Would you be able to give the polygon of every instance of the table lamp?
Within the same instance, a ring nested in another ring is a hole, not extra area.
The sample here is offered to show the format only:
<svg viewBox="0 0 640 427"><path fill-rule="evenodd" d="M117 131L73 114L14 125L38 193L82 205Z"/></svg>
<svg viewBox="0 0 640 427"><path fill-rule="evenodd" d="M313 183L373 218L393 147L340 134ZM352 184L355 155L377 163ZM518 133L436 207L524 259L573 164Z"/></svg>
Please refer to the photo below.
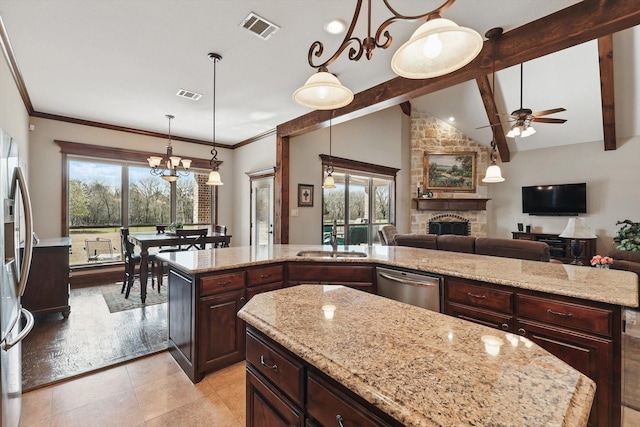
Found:
<svg viewBox="0 0 640 427"><path fill-rule="evenodd" d="M582 253L584 243L581 239L592 239L597 237L586 225L584 218L578 218L570 218L567 225L559 237L572 239L571 246L571 253L574 259L571 263L573 265L583 265L579 258Z"/></svg>

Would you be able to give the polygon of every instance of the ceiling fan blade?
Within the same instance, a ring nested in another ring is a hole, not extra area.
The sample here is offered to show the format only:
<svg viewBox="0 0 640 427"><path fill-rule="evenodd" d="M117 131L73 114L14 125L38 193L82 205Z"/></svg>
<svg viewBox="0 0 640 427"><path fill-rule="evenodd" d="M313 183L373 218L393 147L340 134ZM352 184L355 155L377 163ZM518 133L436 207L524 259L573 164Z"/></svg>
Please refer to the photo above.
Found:
<svg viewBox="0 0 640 427"><path fill-rule="evenodd" d="M547 115L556 113L566 111L566 109L561 107L560 108L556 108L542 111L534 113L532 115L537 117Z"/></svg>
<svg viewBox="0 0 640 427"><path fill-rule="evenodd" d="M498 126L503 124L507 124L511 122L499 122L501 123L492 124L480 127L474 128L476 129L480 129L490 127Z"/></svg>
<svg viewBox="0 0 640 427"><path fill-rule="evenodd" d="M566 122L567 121L566 119L546 118L535 118L534 122L537 123L554 123L561 124Z"/></svg>

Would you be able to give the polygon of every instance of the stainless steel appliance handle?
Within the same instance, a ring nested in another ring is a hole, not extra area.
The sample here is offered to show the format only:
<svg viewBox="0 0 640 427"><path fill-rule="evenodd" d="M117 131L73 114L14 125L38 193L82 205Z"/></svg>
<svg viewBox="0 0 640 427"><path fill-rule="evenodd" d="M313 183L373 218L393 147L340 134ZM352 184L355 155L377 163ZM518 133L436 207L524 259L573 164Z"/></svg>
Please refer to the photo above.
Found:
<svg viewBox="0 0 640 427"><path fill-rule="evenodd" d="M21 308L21 315L25 317L27 321L27 323L20 333L11 341L5 341L3 348L6 352L8 350L23 340L29 333L32 329L34 325L34 318L31 312L24 308Z"/></svg>
<svg viewBox="0 0 640 427"><path fill-rule="evenodd" d="M26 225L25 241L24 258L21 267L20 277L18 278L17 293L19 296L23 296L28 278L32 257L34 240L32 211L30 198L26 184L25 178L21 168L19 166L15 168L11 185L10 198L15 199L16 185L19 186L21 196L25 213L25 227Z"/></svg>
<svg viewBox="0 0 640 427"><path fill-rule="evenodd" d="M418 286L435 287L439 285L440 284L436 281L439 280L434 278L434 283L424 282L420 281L420 282L404 279L396 276L392 276L381 272L377 273L382 277L389 280L405 284L418 285Z"/></svg>

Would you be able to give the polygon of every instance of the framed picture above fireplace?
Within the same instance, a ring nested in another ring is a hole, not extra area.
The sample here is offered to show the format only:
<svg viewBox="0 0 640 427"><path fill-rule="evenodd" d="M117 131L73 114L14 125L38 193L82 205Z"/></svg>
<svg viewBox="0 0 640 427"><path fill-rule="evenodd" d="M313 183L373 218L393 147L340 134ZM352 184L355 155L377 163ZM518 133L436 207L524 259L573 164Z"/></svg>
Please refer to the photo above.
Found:
<svg viewBox="0 0 640 427"><path fill-rule="evenodd" d="M453 153L424 153L423 179L425 190L438 191L475 192L476 188L476 152L457 152Z"/></svg>

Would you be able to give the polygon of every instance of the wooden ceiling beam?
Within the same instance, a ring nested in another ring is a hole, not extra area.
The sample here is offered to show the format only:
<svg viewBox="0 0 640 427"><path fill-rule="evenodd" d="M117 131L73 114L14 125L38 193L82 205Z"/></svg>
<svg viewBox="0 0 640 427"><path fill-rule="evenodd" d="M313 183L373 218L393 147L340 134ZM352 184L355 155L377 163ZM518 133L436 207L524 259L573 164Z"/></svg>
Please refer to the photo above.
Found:
<svg viewBox="0 0 640 427"><path fill-rule="evenodd" d="M613 37L611 35L598 38L599 67L600 71L601 93L603 130L604 150L617 150L615 122L614 85L613 43Z"/></svg>
<svg viewBox="0 0 640 427"><path fill-rule="evenodd" d="M574 5L505 33L495 43L495 67L497 71L595 39L635 26L640 24L640 10L636 0L585 0ZM398 77L356 94L353 102L348 105L333 112L332 117L339 118L340 122L363 116L410 100L443 89L489 74L492 70L494 47L492 42L485 41L482 51L471 63L457 71L433 79L412 80ZM326 114L320 111L314 111L277 126L278 135L297 136L319 128Z"/></svg>
<svg viewBox="0 0 640 427"><path fill-rule="evenodd" d="M491 128L493 135L493 140L496 142L498 151L502 162L510 162L510 151L508 147L503 127L500 121L497 108L493 94L493 90L489 82L488 76L487 75L476 78L476 80L485 109Z"/></svg>

